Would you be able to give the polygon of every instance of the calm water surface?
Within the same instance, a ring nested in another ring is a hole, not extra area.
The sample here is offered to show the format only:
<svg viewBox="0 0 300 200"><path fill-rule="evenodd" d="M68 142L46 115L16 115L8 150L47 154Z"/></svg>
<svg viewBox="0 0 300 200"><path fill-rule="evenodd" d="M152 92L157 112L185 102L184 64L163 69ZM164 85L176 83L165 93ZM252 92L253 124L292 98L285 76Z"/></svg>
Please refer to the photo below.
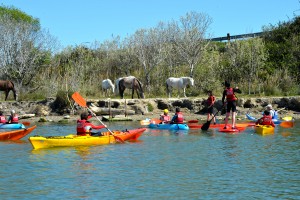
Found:
<svg viewBox="0 0 300 200"><path fill-rule="evenodd" d="M140 138L140 142L88 147L75 147L34 150L28 140L28 136L17 142L0 142L0 149L2 153L0 159L0 199L139 199L300 199L300 125L299 120L295 127L291 129L276 127L275 134L270 136L262 136L255 134L252 127L237 135L224 134L212 129L205 133L200 130L194 130L179 132L166 130L162 131L148 129ZM66 135L74 132L75 127L70 125L53 125L38 124L38 128L29 136L38 135ZM106 124L111 130L140 127L139 122L114 122Z"/></svg>

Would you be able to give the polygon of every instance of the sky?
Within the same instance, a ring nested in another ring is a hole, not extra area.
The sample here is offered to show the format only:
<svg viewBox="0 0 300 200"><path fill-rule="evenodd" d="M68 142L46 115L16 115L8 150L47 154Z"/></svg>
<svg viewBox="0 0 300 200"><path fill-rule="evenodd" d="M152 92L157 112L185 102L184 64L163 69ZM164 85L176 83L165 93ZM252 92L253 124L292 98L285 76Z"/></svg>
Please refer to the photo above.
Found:
<svg viewBox="0 0 300 200"><path fill-rule="evenodd" d="M122 40L127 36L133 35L138 29L146 29L156 27L159 22L169 22L173 20L177 21L189 12L193 11L209 15L212 19L212 23L208 31L213 37L224 37L228 33L232 35L260 32L265 25L275 25L280 22L287 21L295 17L300 15L300 0L216 0L116 0L0 0L0 6L14 6L29 15L40 20L41 27L49 31L51 35L57 38L62 47L73 46L92 43L96 41L103 42L112 38L112 36L120 36Z"/></svg>

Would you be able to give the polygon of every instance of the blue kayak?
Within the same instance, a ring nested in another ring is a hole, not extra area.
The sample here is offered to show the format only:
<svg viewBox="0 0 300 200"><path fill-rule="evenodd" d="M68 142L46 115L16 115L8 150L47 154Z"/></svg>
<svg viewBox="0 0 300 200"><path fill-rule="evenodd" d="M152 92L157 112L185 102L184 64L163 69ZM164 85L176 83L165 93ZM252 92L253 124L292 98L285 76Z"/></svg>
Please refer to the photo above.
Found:
<svg viewBox="0 0 300 200"><path fill-rule="evenodd" d="M24 125L20 123L12 124L1 124L0 122L0 129L25 129L25 126Z"/></svg>
<svg viewBox="0 0 300 200"><path fill-rule="evenodd" d="M175 130L189 130L189 126L186 124L156 124L150 123L148 127L151 128L156 129L160 129Z"/></svg>
<svg viewBox="0 0 300 200"><path fill-rule="evenodd" d="M246 114L247 119L252 121L255 122L258 120L258 119L254 117L249 115L250 114ZM273 124L280 124L282 121L277 118L275 118L271 120L275 123Z"/></svg>

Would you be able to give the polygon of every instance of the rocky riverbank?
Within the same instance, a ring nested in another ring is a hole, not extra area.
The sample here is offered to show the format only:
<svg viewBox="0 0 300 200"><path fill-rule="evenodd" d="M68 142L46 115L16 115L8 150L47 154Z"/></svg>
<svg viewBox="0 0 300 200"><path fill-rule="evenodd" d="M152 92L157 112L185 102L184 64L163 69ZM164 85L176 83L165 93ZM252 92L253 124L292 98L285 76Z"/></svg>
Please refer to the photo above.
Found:
<svg viewBox="0 0 300 200"><path fill-rule="evenodd" d="M134 121L138 121L147 118L158 118L163 109L169 109L170 115L173 115L176 107L180 107L185 117L186 121L194 119L206 120L205 109L206 111L206 97L204 98L164 98L142 99L87 99L87 105L99 116L109 116L112 118L116 118L122 116ZM78 115L84 110L76 104L72 107L59 109L54 106L55 98L48 98L42 101L29 101L7 102L0 102L0 110L3 111L5 115L9 115L11 109L15 110L20 116L22 121L23 120L35 122L41 121L66 122L74 122L78 119ZM253 117L260 117L267 104L272 104L275 110L281 110L278 114L282 117L287 116L291 116L296 119L300 119L300 97L294 97L254 98L241 98L237 101L238 108L237 120L246 120L245 115L249 111ZM215 106L216 111L222 107L222 103L221 100L217 100ZM223 119L225 115L224 114L217 117L219 119Z"/></svg>

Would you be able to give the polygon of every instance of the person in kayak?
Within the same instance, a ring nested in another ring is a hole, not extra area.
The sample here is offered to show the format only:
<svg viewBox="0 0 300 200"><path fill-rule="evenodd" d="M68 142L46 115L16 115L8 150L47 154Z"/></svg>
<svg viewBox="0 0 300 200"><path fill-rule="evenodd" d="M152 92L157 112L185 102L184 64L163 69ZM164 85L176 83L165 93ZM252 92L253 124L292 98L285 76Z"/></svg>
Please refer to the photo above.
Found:
<svg viewBox="0 0 300 200"><path fill-rule="evenodd" d="M19 123L19 118L15 111L16 110L11 110L11 114L8 118L7 123L11 123L14 124Z"/></svg>
<svg viewBox="0 0 300 200"><path fill-rule="evenodd" d="M241 90L237 87L234 88L230 87L230 83L227 81L225 81L225 89L223 92L222 100L223 106L224 108L225 104L225 99L226 97L227 106L226 110L225 125L224 129L227 129L228 119L230 115L231 110L232 112L232 129L235 129L236 121L236 104L237 98L235 94L236 93L241 93Z"/></svg>
<svg viewBox="0 0 300 200"><path fill-rule="evenodd" d="M168 113L168 109L164 109L164 112L161 116L160 114L160 119L162 122L163 123L170 123L170 119L171 119Z"/></svg>
<svg viewBox="0 0 300 200"><path fill-rule="evenodd" d="M180 111L180 108L178 107L177 106L175 114L172 119L171 122L171 124L182 124L184 120L183 115Z"/></svg>
<svg viewBox="0 0 300 200"><path fill-rule="evenodd" d="M207 104L207 121L209 121L211 116L213 117L213 109L215 101L215 96L214 96L212 91L208 91L208 98L206 102ZM213 121L213 123L216 124L216 120L214 116Z"/></svg>
<svg viewBox="0 0 300 200"><path fill-rule="evenodd" d="M5 115L4 116L2 111L0 111L0 123L3 124L7 123Z"/></svg>
<svg viewBox="0 0 300 200"><path fill-rule="evenodd" d="M264 113L263 117L262 117L256 121L257 126L258 124L261 125L270 125L274 127L275 127L275 125L272 119L272 115L271 117L270 112L269 110L265 110Z"/></svg>
<svg viewBox="0 0 300 200"><path fill-rule="evenodd" d="M99 126L94 125L90 122L88 121L89 115L88 113L84 112L80 114L80 120L77 120L77 135L85 136L87 135L91 135L93 136L98 135L102 135L102 134L98 132L99 133L92 133L91 130L94 129L99 129L106 128L106 126L102 125L97 125Z"/></svg>
<svg viewBox="0 0 300 200"><path fill-rule="evenodd" d="M271 115L272 119L277 119L278 117L277 112L274 110L273 109L271 104L268 104L266 107L266 111L267 109L270 113L270 117Z"/></svg>

